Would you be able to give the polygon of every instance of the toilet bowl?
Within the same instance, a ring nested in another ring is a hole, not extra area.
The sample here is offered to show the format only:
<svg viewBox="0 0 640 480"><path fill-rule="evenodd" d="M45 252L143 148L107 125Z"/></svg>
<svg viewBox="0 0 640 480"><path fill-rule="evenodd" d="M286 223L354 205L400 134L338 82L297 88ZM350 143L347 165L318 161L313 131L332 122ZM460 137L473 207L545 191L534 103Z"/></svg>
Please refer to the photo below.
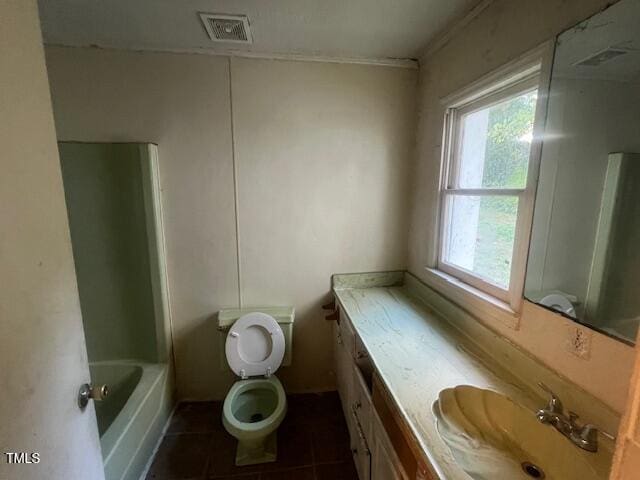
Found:
<svg viewBox="0 0 640 480"><path fill-rule="evenodd" d="M238 440L235 465L248 465L275 461L277 457L276 431L286 415L287 404L284 389L274 373L280 367L284 355L285 343L283 332L273 317L259 312L253 312L239 318L230 328L225 345L225 352L229 366L241 379L232 386L225 399L223 409L223 424L228 433Z"/></svg>

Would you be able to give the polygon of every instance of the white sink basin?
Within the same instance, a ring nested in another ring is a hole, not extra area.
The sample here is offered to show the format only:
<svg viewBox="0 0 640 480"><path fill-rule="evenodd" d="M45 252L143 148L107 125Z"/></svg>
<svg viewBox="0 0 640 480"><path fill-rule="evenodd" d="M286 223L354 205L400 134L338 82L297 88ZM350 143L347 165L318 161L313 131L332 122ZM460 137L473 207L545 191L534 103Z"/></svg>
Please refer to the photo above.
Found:
<svg viewBox="0 0 640 480"><path fill-rule="evenodd" d="M543 479L550 480L599 480L607 478L612 454L606 451L591 453L578 448L551 426L540 423L534 413L501 394L471 386L458 386L441 391L433 409L437 419L437 429L444 442L448 445L458 466L474 480L512 479L517 480Z"/></svg>

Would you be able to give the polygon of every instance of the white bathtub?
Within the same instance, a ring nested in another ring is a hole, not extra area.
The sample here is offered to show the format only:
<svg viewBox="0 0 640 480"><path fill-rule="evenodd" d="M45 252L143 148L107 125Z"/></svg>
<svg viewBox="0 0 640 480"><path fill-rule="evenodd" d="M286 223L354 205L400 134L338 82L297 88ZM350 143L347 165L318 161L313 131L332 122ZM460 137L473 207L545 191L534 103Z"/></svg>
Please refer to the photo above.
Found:
<svg viewBox="0 0 640 480"><path fill-rule="evenodd" d="M90 364L91 377L93 385L109 385L109 395L101 402L95 402L106 480L138 480L154 448L162 434L162 430L170 414L172 402L168 390L168 369L166 364L142 363L138 361L119 361L94 362Z"/></svg>

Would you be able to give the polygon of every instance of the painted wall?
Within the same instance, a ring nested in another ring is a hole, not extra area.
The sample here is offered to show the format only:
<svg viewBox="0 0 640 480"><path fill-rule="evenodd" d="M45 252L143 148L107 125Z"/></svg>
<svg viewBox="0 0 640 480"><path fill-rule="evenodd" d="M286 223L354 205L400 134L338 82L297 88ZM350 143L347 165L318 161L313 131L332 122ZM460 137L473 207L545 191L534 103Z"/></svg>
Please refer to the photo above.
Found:
<svg viewBox="0 0 640 480"><path fill-rule="evenodd" d="M414 134L416 70L371 66L226 58L202 55L143 53L54 47L46 49L58 136L62 140L99 141L146 141L158 143L168 252L167 251L178 390L181 398L223 398L234 377L220 368L219 334L215 325L215 314L222 307L269 305L295 305L297 312L294 334L293 365L277 373L289 391L314 391L333 388L331 328L319 306L329 299L331 273L406 268L410 172ZM237 217L234 190L237 184Z"/></svg>
<svg viewBox="0 0 640 480"><path fill-rule="evenodd" d="M67 219L43 49L35 0L3 0L0 5L0 139L2 150L0 157L0 379L0 478L10 480L103 478L102 461L93 405L82 414L75 401L79 386L89 380L89 373ZM39 464L8 464L4 452L40 453Z"/></svg>
<svg viewBox="0 0 640 480"><path fill-rule="evenodd" d="M143 193L142 174L138 145L124 144L60 143L59 148L82 315L89 360L141 359L152 362L157 361L155 321Z"/></svg>
<svg viewBox="0 0 640 480"><path fill-rule="evenodd" d="M428 282L424 272L433 251L444 109L440 99L456 91L540 44L553 38L560 32L605 7L608 2L601 0L570 1L542 0L535 2L523 0L495 0L463 29L455 33L443 47L422 60L419 81L419 118L416 153L416 165L409 245L409 268L411 272ZM623 409L633 358L633 349L597 333L593 333L590 359L579 358L568 352L564 345L574 325L562 317L526 302L522 313L519 330L515 330L491 319L483 319L489 326L619 411Z"/></svg>

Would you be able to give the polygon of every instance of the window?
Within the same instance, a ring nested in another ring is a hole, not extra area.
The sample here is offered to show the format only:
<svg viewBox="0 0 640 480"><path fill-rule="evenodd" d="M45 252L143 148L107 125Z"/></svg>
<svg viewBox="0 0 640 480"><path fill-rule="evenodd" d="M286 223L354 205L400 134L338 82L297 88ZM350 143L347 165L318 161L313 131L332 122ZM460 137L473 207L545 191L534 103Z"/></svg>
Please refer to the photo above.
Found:
<svg viewBox="0 0 640 480"><path fill-rule="evenodd" d="M538 85L538 71L516 80L501 83L499 88L485 89L448 108L445 122L443 168L443 182L441 188L440 236L437 268L469 285L510 304L514 285L522 283L525 261L519 247L527 239L530 226L530 213L527 199L530 192L528 177Z"/></svg>

